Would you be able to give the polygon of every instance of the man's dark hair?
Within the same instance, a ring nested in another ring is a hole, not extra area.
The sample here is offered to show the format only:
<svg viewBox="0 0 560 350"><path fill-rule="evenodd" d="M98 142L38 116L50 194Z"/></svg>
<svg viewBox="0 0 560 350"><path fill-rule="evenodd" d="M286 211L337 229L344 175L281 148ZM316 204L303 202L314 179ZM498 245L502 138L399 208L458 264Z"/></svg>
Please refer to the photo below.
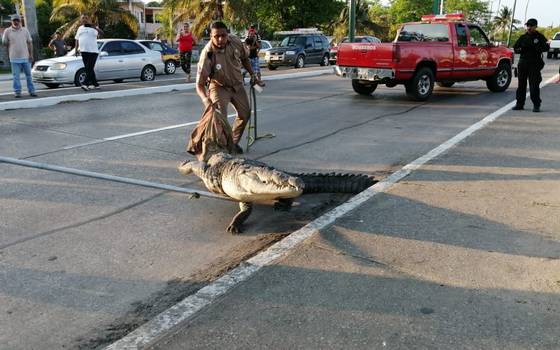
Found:
<svg viewBox="0 0 560 350"><path fill-rule="evenodd" d="M223 29L227 30L228 28L225 23L224 23L220 21L215 21L217 22L213 22L211 26L211 29Z"/></svg>

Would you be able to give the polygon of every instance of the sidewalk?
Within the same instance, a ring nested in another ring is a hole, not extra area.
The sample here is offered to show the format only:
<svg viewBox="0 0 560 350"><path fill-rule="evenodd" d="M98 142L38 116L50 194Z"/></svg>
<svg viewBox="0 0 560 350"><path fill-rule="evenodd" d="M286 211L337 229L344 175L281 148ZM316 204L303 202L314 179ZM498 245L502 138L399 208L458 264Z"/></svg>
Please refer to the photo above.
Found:
<svg viewBox="0 0 560 350"><path fill-rule="evenodd" d="M510 111L445 154L417 170L384 193L378 195L299 246L286 257L261 269L253 277L239 285L156 342L150 349L520 349L559 349L560 345L560 103L560 84L551 84L543 89L543 113L532 113L530 100L525 111Z"/></svg>

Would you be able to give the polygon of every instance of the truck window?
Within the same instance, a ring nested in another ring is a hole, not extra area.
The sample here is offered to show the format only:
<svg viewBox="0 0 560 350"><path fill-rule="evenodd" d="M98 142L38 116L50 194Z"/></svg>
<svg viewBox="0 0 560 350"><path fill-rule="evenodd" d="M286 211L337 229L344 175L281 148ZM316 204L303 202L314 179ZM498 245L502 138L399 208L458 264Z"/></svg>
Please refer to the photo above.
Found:
<svg viewBox="0 0 560 350"><path fill-rule="evenodd" d="M441 42L445 42L449 41L449 33L447 24L440 24L427 23L423 24L408 24L403 26L398 35L397 41L427 41L431 42L436 41Z"/></svg>
<svg viewBox="0 0 560 350"><path fill-rule="evenodd" d="M467 38L467 34L466 27L462 24L456 24L455 26L457 34L457 42L459 47L466 47L468 42Z"/></svg>
<svg viewBox="0 0 560 350"><path fill-rule="evenodd" d="M470 45L476 47L486 47L490 45L489 41L484 33L478 26L470 25L469 24L470 38Z"/></svg>

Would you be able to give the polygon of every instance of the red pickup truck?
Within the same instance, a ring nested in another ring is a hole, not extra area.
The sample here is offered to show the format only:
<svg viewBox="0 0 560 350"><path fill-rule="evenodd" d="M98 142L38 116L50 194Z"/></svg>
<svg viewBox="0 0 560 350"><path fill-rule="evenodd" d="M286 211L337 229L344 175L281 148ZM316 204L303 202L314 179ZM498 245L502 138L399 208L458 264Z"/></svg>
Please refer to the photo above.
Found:
<svg viewBox="0 0 560 350"><path fill-rule="evenodd" d="M398 30L396 39L390 43L347 43L340 45L335 72L339 76L352 79L352 87L358 94L371 95L380 83L392 88L398 84L404 84L408 96L417 101L425 101L431 96L435 82L440 86L451 87L456 81L485 80L489 90L495 92L503 92L509 87L512 77L513 51L504 46L492 45L479 25L464 22L462 14L453 15L435 15L423 16L421 22L406 23Z"/></svg>

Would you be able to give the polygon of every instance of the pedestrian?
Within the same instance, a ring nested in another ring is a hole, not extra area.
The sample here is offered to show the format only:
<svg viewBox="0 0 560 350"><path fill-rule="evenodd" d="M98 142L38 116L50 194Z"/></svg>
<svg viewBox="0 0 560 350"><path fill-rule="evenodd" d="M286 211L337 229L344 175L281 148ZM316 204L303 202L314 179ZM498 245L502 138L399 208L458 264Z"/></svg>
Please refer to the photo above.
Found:
<svg viewBox="0 0 560 350"><path fill-rule="evenodd" d="M514 45L514 51L520 55L517 67L518 77L518 87L516 93L516 104L512 110L523 110L526 98L527 80L529 81L530 97L533 104L533 112L540 112L541 102L539 85L542 80L541 71L544 66L543 52L547 52L549 48L546 38L537 30L538 23L536 19L532 18L526 22L526 32L518 39Z"/></svg>
<svg viewBox="0 0 560 350"><path fill-rule="evenodd" d="M192 51L193 45L195 45L197 40L191 31L188 23L184 23L183 27L177 35L176 40L179 44L180 58L180 63L183 70L187 75L187 82L190 82L191 78L191 67Z"/></svg>
<svg viewBox="0 0 560 350"><path fill-rule="evenodd" d="M248 31L248 35L245 41L245 45L249 51L249 59L251 63L252 69L256 76L256 84L260 86L265 86L265 84L261 79L261 75L259 57L259 51L261 46L261 42L259 37L256 31L252 25Z"/></svg>
<svg viewBox="0 0 560 350"><path fill-rule="evenodd" d="M256 79L244 46L240 39L233 35L229 35L225 23L217 21L211 25L210 42L203 48L198 64L198 71L196 85L197 92L205 107L215 104L223 116L227 116L227 107L230 102L238 112L233 125L232 137L236 154L244 153L239 143L250 116L250 108L247 94L243 85L243 77L240 71L242 65L251 76L251 83L254 84Z"/></svg>
<svg viewBox="0 0 560 350"><path fill-rule="evenodd" d="M52 49L54 51L55 57L60 57L65 55L66 53L66 47L65 42L62 38L61 33L57 31L53 36L52 40L49 42L48 47Z"/></svg>
<svg viewBox="0 0 560 350"><path fill-rule="evenodd" d="M85 80L81 85L81 87L85 92L93 88L98 89L100 88L96 78L95 72L94 70L99 51L98 52L97 39L98 35L103 35L103 31L97 26L92 24L90 17L86 14L82 14L80 18L81 25L78 29L75 36L76 42L76 55L81 54L83 63L85 68L86 76Z"/></svg>
<svg viewBox="0 0 560 350"><path fill-rule="evenodd" d="M154 41L159 42L161 42L160 34L156 34L154 40Z"/></svg>
<svg viewBox="0 0 560 350"><path fill-rule="evenodd" d="M11 26L4 31L2 38L2 43L7 46L13 79L13 86L15 98L20 98L22 88L20 80L20 74L22 69L26 77L27 89L30 96L35 97L37 96L31 74L31 67L33 60L33 48L31 35L27 29L21 26L21 19L19 15L11 15Z"/></svg>

